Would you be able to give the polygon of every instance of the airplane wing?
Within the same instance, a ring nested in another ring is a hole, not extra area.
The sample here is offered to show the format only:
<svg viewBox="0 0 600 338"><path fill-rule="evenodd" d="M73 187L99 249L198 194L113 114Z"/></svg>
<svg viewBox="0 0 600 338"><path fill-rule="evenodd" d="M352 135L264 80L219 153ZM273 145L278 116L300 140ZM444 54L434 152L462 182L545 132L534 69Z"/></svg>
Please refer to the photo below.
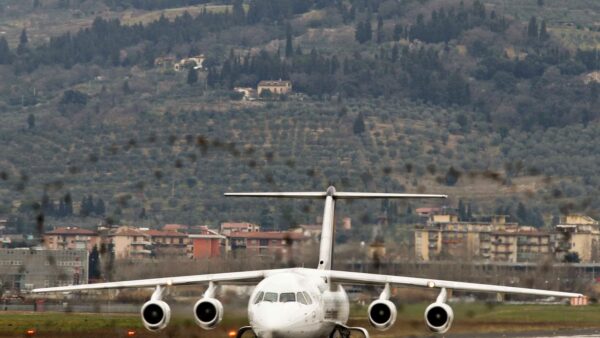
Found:
<svg viewBox="0 0 600 338"><path fill-rule="evenodd" d="M345 284L356 284L363 285L368 284L383 285L387 284L425 287L432 288L443 288L455 290L479 292L506 293L553 297L576 298L583 297L583 294L552 291L537 289L524 288L460 282L420 278L363 273L339 271L332 271L323 271L324 276L329 278L331 282Z"/></svg>
<svg viewBox="0 0 600 338"><path fill-rule="evenodd" d="M241 272L223 273L185 276L123 281L102 283L88 284L58 287L40 288L32 290L33 293L64 292L88 290L112 289L131 288L139 288L163 286L199 284L207 284L211 282L227 284L241 284L256 283L271 274L283 272L287 269L281 269L279 270L261 270Z"/></svg>

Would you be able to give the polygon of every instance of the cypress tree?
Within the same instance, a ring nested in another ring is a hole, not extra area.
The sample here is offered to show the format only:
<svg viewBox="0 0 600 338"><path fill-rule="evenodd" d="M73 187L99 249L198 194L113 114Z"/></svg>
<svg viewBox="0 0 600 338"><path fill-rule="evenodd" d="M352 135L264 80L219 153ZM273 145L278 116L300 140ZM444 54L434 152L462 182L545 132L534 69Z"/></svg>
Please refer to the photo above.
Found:
<svg viewBox="0 0 600 338"><path fill-rule="evenodd" d="M89 276L87 276L91 279L99 279L101 276L100 255L99 251L97 246L94 246L90 254L89 255Z"/></svg>
<svg viewBox="0 0 600 338"><path fill-rule="evenodd" d="M364 23L365 35L366 42L372 40L372 29L370 20L366 19Z"/></svg>
<svg viewBox="0 0 600 338"><path fill-rule="evenodd" d="M363 22L358 22L356 27L355 30L355 40L362 44L364 41L364 29Z"/></svg>
<svg viewBox="0 0 600 338"><path fill-rule="evenodd" d="M286 27L286 40L285 57L288 58L292 57L294 52L293 48L293 44L292 29L290 24L288 23Z"/></svg>
<svg viewBox="0 0 600 338"><path fill-rule="evenodd" d="M365 127L364 118L362 113L359 113L359 114L355 120L353 126L353 130L354 134L358 135L363 133L364 132L366 128Z"/></svg>
<svg viewBox="0 0 600 338"><path fill-rule="evenodd" d="M245 13L242 0L235 0L233 4L232 13L234 22L241 23L245 21Z"/></svg>
<svg viewBox="0 0 600 338"><path fill-rule="evenodd" d="M394 40L397 41L401 39L403 31L403 27L400 24L396 23L394 27Z"/></svg>
<svg viewBox="0 0 600 338"><path fill-rule="evenodd" d="M95 214L99 216L105 215L106 211L105 203L104 202L102 198L99 198L96 204L95 209Z"/></svg>
<svg viewBox="0 0 600 338"><path fill-rule="evenodd" d="M528 29L527 34L530 39L537 39L538 37L538 29L537 20L535 16L532 16L530 20L528 25Z"/></svg>
<svg viewBox="0 0 600 338"><path fill-rule="evenodd" d="M70 194L71 193L66 193L66 195L64 197L64 202L65 206L64 208L65 216L69 216L73 215L73 209L72 198Z"/></svg>
<svg viewBox="0 0 600 338"><path fill-rule="evenodd" d="M30 129L30 130L35 128L35 116L33 114L29 114L27 119L28 129Z"/></svg>
<svg viewBox="0 0 600 338"><path fill-rule="evenodd" d="M198 80L198 75L196 69L195 69L192 67L190 67L188 72L187 79L187 83L190 85L194 85Z"/></svg>
<svg viewBox="0 0 600 338"><path fill-rule="evenodd" d="M11 53L10 48L6 39L3 35L1 38L0 36L0 64L10 64L12 61L12 57Z"/></svg>
<svg viewBox="0 0 600 338"><path fill-rule="evenodd" d="M539 38L541 41L545 41L549 39L550 37L548 31L547 32L546 21L544 20L542 20L540 29Z"/></svg>
<svg viewBox="0 0 600 338"><path fill-rule="evenodd" d="M28 38L27 34L26 29L23 29L20 36L19 40L19 44L17 48L17 54L19 54L20 55L25 53L28 49Z"/></svg>
<svg viewBox="0 0 600 338"><path fill-rule="evenodd" d="M382 43L384 39L383 23L383 19L380 14L378 17L377 28L376 37L376 41L378 44Z"/></svg>

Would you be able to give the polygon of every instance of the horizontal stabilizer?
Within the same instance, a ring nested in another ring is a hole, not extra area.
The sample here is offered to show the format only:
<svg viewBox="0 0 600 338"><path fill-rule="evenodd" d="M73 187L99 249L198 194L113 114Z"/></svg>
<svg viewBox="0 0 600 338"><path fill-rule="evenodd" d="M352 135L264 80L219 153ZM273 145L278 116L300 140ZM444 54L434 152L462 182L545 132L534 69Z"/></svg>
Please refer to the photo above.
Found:
<svg viewBox="0 0 600 338"><path fill-rule="evenodd" d="M437 194L415 194L393 193L376 193L354 192L336 192L333 196L338 199L357 199L380 198L447 198L447 195Z"/></svg>
<svg viewBox="0 0 600 338"><path fill-rule="evenodd" d="M394 198L447 198L447 195L437 194L415 194L393 193L379 193L357 192L337 192L328 190L328 192L255 192L233 193L225 193L225 196L240 197L255 197L278 198L324 198L330 195L335 199L361 199Z"/></svg>
<svg viewBox="0 0 600 338"><path fill-rule="evenodd" d="M327 196L327 192L245 192L243 193L226 193L223 195L230 197L256 197L279 198L324 198Z"/></svg>

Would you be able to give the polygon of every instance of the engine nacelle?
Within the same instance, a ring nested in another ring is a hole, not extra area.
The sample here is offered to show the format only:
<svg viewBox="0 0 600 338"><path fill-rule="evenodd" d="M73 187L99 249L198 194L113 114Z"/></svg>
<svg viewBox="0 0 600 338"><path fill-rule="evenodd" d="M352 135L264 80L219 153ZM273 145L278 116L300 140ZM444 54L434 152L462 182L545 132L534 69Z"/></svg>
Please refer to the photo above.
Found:
<svg viewBox="0 0 600 338"><path fill-rule="evenodd" d="M215 328L221 321L223 317L223 308L222 303L218 300L214 298L201 298L194 306L194 318L197 324L202 328L206 330L210 330Z"/></svg>
<svg viewBox="0 0 600 338"><path fill-rule="evenodd" d="M150 300L143 305L141 309L141 315L143 324L147 330L154 331L159 331L165 328L169 323L171 315L171 311L168 304L161 300Z"/></svg>
<svg viewBox="0 0 600 338"><path fill-rule="evenodd" d="M452 308L448 304L436 302L429 305L425 311L424 315L426 324L429 330L435 333L442 334L446 333L451 327L454 315Z"/></svg>
<svg viewBox="0 0 600 338"><path fill-rule="evenodd" d="M371 303L368 309L368 314L369 320L372 326L378 330L383 331L387 330L395 323L397 316L397 310L395 305L391 301L379 299Z"/></svg>

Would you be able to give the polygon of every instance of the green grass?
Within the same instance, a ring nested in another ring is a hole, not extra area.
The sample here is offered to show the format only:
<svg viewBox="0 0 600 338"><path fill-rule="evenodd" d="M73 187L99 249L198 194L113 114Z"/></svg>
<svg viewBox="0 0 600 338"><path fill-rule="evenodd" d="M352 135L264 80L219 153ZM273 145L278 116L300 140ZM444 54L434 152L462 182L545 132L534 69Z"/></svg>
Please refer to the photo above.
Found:
<svg viewBox="0 0 600 338"><path fill-rule="evenodd" d="M216 330L206 332L197 327L191 319L174 315L168 329L158 334L147 333L143 328L137 315L90 314L36 313L10 312L0 315L0 337L13 337L24 335L25 331L32 328L36 329L38 337L79 337L83 334L99 337L125 337L128 330L135 330L138 337L225 337L228 331L247 324L246 316L226 314L224 320ZM563 305L492 305L479 303L469 304L452 304L455 311L455 319L452 332L476 334L480 332L493 333L503 333L533 331L546 331L562 329L600 328L600 310L598 306L574 307ZM423 336L427 335L423 321L423 312L427 304L399 305L398 322L388 331L381 333L370 330L373 337ZM359 325L369 328L366 316L366 307L353 306L350 325Z"/></svg>

